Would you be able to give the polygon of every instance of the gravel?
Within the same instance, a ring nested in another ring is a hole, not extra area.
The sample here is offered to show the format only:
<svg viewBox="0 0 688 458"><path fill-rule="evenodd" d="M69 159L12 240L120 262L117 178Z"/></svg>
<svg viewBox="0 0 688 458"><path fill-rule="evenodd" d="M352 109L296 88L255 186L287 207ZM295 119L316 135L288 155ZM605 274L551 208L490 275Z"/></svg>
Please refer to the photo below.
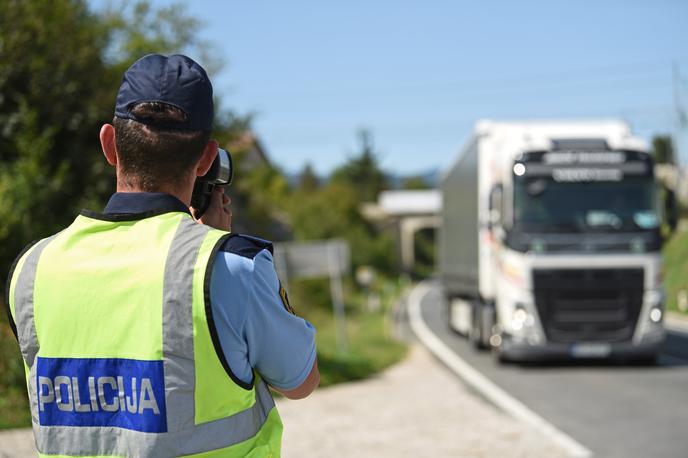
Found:
<svg viewBox="0 0 688 458"><path fill-rule="evenodd" d="M511 418L472 392L419 345L414 345L404 361L372 379L319 390L306 399L300 401L278 400L278 407L285 425L283 441L283 456L287 458L300 458L329 456L336 457L556 457L566 456L565 452L546 437Z"/></svg>
<svg viewBox="0 0 688 458"><path fill-rule="evenodd" d="M23 428L21 429L17 429L2 431L0 431L0 458L13 458L36 457L37 453L35 447L33 433L30 428Z"/></svg>

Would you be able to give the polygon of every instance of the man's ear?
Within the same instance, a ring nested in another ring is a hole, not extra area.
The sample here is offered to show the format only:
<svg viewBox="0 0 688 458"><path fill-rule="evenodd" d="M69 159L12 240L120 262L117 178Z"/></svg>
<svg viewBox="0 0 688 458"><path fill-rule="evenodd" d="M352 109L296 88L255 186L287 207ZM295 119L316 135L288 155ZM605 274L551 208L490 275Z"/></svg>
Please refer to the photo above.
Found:
<svg viewBox="0 0 688 458"><path fill-rule="evenodd" d="M196 168L196 176L202 176L206 174L210 168L218 153L218 143L214 140L210 140L206 145L200 158Z"/></svg>
<svg viewBox="0 0 688 458"><path fill-rule="evenodd" d="M104 124L101 128L99 136L102 150L107 161L111 166L116 167L117 163L117 158L115 138L115 130L113 125L109 124Z"/></svg>

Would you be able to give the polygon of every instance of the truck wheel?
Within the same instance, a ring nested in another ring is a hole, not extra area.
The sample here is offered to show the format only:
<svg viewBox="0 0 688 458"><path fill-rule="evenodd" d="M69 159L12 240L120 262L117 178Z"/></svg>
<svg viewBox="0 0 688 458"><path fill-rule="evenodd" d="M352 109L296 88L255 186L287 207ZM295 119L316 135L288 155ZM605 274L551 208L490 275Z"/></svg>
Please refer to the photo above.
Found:
<svg viewBox="0 0 688 458"><path fill-rule="evenodd" d="M504 350L501 346L492 348L492 353L499 365L508 365L513 364L520 361L518 359L514 359L513 356L506 352Z"/></svg>
<svg viewBox="0 0 688 458"><path fill-rule="evenodd" d="M481 332L482 342L483 348L487 349L491 348L490 340L492 336L494 329L496 321L496 311L495 307L493 303L488 302L482 305L481 310Z"/></svg>
<svg viewBox="0 0 688 458"><path fill-rule="evenodd" d="M483 350L487 349L487 345L485 344L486 338L484 334L483 311L483 306L479 303L474 303L472 309L472 321L469 334L469 340L474 348L478 350Z"/></svg>
<svg viewBox="0 0 688 458"><path fill-rule="evenodd" d="M497 362L501 365L506 365L512 363L512 361L502 352L498 350L495 350L494 352Z"/></svg>

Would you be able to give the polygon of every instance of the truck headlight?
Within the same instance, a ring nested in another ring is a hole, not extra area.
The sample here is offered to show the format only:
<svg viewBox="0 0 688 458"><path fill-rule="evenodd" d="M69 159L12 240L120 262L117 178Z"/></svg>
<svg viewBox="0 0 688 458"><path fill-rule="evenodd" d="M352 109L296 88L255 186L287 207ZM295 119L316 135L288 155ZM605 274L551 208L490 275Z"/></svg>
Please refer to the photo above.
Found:
<svg viewBox="0 0 688 458"><path fill-rule="evenodd" d="M531 313L529 313L527 308L524 304L516 303L508 323L511 338L520 342L526 342L532 345L537 345L541 343L542 339L537 330L535 316Z"/></svg>
<svg viewBox="0 0 688 458"><path fill-rule="evenodd" d="M527 323L529 317L527 313L523 307L517 306L514 311L512 316L511 323L511 327L514 331L518 331L522 330Z"/></svg>
<svg viewBox="0 0 688 458"><path fill-rule="evenodd" d="M646 291L645 300L648 305L649 305L650 309L648 316L650 322L654 324L660 323L663 318L663 310L664 296L663 291L659 290L650 290Z"/></svg>

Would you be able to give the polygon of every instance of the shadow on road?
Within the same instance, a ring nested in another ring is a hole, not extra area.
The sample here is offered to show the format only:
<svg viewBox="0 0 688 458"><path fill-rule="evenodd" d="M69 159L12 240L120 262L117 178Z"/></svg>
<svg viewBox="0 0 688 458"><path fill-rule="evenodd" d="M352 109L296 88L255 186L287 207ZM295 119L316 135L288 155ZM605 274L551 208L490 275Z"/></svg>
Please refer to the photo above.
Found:
<svg viewBox="0 0 688 458"><path fill-rule="evenodd" d="M668 365L672 366L679 365L688 365L688 334L682 333L681 332L667 331L667 336L662 354L659 361L660 365Z"/></svg>

